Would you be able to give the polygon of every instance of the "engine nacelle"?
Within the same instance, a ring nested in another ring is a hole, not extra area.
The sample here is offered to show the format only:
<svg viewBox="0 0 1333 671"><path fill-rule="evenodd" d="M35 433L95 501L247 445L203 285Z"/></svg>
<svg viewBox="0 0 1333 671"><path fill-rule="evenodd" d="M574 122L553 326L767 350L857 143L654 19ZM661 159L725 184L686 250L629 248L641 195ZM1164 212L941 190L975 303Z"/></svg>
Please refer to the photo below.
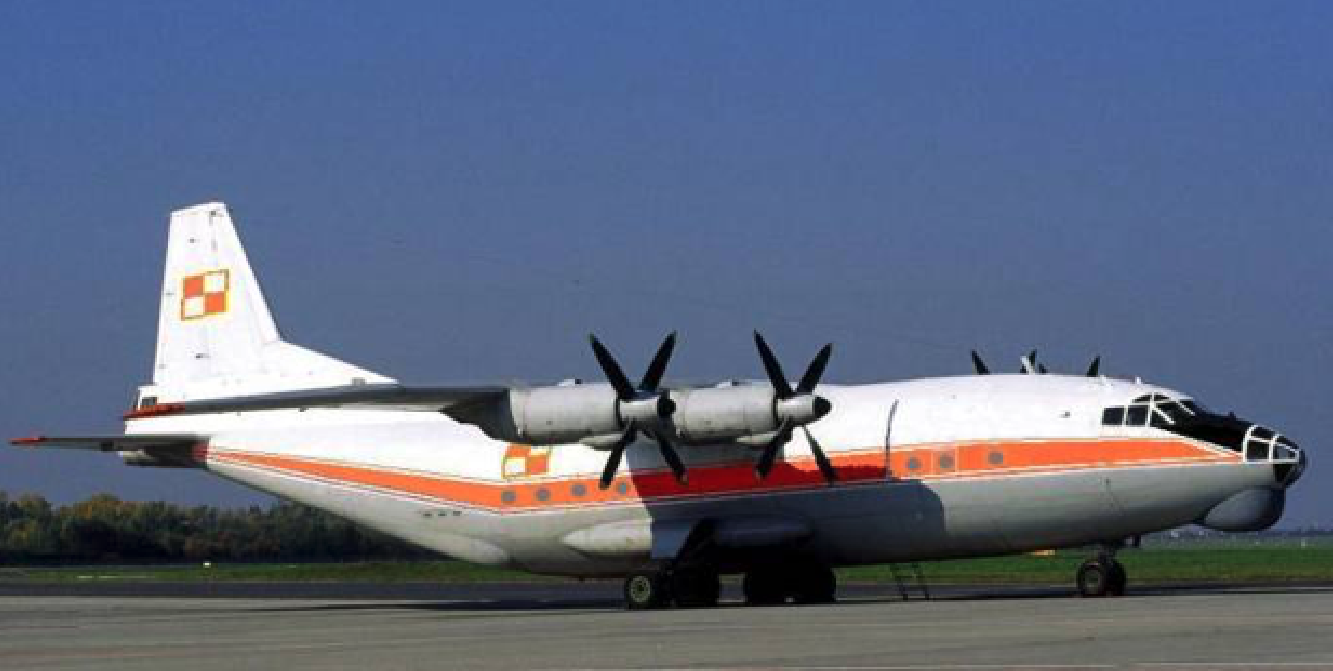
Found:
<svg viewBox="0 0 1333 671"><path fill-rule="evenodd" d="M511 390L509 398L509 413L517 441L530 444L556 444L576 442L590 436L617 435L623 430L618 410L619 401L614 390L607 384L570 385Z"/></svg>
<svg viewBox="0 0 1333 671"><path fill-rule="evenodd" d="M672 390L671 395L676 407L672 420L679 440L687 444L702 444L728 442L744 437L771 433L777 430L780 421L775 412L775 393L768 385L738 385L734 386Z"/></svg>
<svg viewBox="0 0 1333 671"><path fill-rule="evenodd" d="M617 441L630 421L644 428L655 425L671 414L674 407L671 400L663 395L654 394L622 402L609 384L571 384L567 385L513 389L504 400L477 413L461 413L455 417L477 425L489 436L498 440L537 445L563 444L581 442L597 447L606 447Z"/></svg>

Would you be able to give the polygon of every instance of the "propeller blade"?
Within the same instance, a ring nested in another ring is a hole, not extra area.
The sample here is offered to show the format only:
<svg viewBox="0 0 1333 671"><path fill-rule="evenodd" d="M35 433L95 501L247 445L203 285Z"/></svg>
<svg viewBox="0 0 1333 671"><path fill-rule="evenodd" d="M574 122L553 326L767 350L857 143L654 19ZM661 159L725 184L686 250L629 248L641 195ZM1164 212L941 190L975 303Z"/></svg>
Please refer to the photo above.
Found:
<svg viewBox="0 0 1333 671"><path fill-rule="evenodd" d="M645 391L655 391L660 384L674 349L677 333L673 331L666 337L652 360L639 385L639 389Z"/></svg>
<svg viewBox="0 0 1333 671"><path fill-rule="evenodd" d="M819 444L806 426L801 426L808 441L810 448L816 460L820 470L829 484L834 483L837 479L836 471Z"/></svg>
<svg viewBox="0 0 1333 671"><path fill-rule="evenodd" d="M810 364L798 384L796 394L807 394L813 391L818 384L825 370L834 346L830 343L822 347Z"/></svg>
<svg viewBox="0 0 1333 671"><path fill-rule="evenodd" d="M676 480L680 484L685 484L688 479L687 469L681 460L673 444L661 433L654 432L650 435L657 443L662 456L672 470Z"/></svg>
<svg viewBox="0 0 1333 671"><path fill-rule="evenodd" d="M764 448L755 468L756 477L761 480L766 479L773 466L778 452L783 445L790 440L790 423L785 419L777 431L774 437Z"/></svg>
<svg viewBox="0 0 1333 671"><path fill-rule="evenodd" d="M991 372L979 355L976 350L972 350L971 355L972 361L977 375L989 375Z"/></svg>
<svg viewBox="0 0 1333 671"><path fill-rule="evenodd" d="M783 399L790 398L794 393L787 380L778 361L760 333L756 330L753 335L767 375L776 392L777 399Z"/></svg>
<svg viewBox="0 0 1333 671"><path fill-rule="evenodd" d="M1088 368L1086 374L1089 377L1099 377L1100 356L1097 356L1091 363Z"/></svg>
<svg viewBox="0 0 1333 671"><path fill-rule="evenodd" d="M611 482L619 468L623 453L627 446L626 444L617 444L611 449L599 483L599 488L605 490L609 487Z"/></svg>
<svg viewBox="0 0 1333 671"><path fill-rule="evenodd" d="M1036 360L1037 350L1034 350L1021 359L1021 373L1032 374L1036 374Z"/></svg>
<svg viewBox="0 0 1333 671"><path fill-rule="evenodd" d="M612 446L599 483L599 488L603 490L607 489L619 468L625 450L634 439L636 430L635 424L631 422L626 427L620 439Z"/></svg>
<svg viewBox="0 0 1333 671"><path fill-rule="evenodd" d="M590 334L590 343L596 358L605 375L621 400L632 400L635 396L635 389L615 359L602 343L594 335Z"/></svg>

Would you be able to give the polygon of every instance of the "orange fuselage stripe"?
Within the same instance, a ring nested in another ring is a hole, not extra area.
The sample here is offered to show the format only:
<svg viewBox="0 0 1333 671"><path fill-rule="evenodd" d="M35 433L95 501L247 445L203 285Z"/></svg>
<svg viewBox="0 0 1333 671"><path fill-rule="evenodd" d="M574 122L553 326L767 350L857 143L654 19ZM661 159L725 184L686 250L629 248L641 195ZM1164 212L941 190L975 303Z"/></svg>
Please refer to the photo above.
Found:
<svg viewBox="0 0 1333 671"><path fill-rule="evenodd" d="M207 451L206 462L258 468L287 475L368 488L435 501L493 509L525 512L543 508L719 496L824 486L823 478L810 457L779 462L765 481L756 479L751 461L693 466L686 484L678 484L669 471L632 472L617 477L606 491L599 488L596 475L487 481L462 479L434 473L404 471L360 464L348 464L313 458L213 448ZM912 480L968 479L1134 466L1240 462L1239 454L1223 453L1181 440L1129 440L1113 439L966 443L893 449L888 460L894 477ZM830 458L842 483L860 483L886 480L884 450L831 453Z"/></svg>

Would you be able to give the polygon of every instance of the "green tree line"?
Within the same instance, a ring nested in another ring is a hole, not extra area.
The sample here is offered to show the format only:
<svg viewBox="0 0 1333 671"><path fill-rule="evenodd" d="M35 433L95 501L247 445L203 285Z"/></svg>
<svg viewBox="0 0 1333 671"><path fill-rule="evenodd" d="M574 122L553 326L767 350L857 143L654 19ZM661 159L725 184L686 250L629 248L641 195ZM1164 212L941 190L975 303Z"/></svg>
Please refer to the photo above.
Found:
<svg viewBox="0 0 1333 671"><path fill-rule="evenodd" d="M203 506L181 506L164 502L129 502L104 493L74 504L53 506L41 496L25 495L13 499L0 490L0 564L135 561L165 562L217 560L244 561L404 559L434 556L427 551L322 512L293 503L232 509Z"/></svg>

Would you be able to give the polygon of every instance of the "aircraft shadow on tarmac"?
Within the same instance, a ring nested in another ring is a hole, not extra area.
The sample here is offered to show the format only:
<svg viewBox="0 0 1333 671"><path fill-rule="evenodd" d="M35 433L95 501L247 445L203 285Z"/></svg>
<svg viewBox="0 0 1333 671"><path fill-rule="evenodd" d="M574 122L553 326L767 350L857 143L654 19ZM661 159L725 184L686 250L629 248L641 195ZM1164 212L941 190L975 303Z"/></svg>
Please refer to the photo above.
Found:
<svg viewBox="0 0 1333 671"><path fill-rule="evenodd" d="M282 605L276 600L272 606L260 606L250 609L255 612L302 612L376 610L407 610L453 612L546 612L557 614L579 611L623 610L623 601L615 596L584 597L571 594L569 599L553 595L546 598L526 598L515 596L497 599L403 600L367 600L345 603ZM1333 585L1321 584L1282 585L1210 584L1206 585L1153 585L1131 592L1124 598L1191 597L1252 594L1264 595L1333 594ZM947 586L938 589L929 600L952 602L1051 599L1077 599L1071 588L1059 587L969 587ZM927 600L918 596L905 600L898 594L880 586L854 586L844 599L833 605L767 606L813 608L869 606L898 602L907 607ZM743 608L738 591L734 594L725 593L719 608Z"/></svg>

